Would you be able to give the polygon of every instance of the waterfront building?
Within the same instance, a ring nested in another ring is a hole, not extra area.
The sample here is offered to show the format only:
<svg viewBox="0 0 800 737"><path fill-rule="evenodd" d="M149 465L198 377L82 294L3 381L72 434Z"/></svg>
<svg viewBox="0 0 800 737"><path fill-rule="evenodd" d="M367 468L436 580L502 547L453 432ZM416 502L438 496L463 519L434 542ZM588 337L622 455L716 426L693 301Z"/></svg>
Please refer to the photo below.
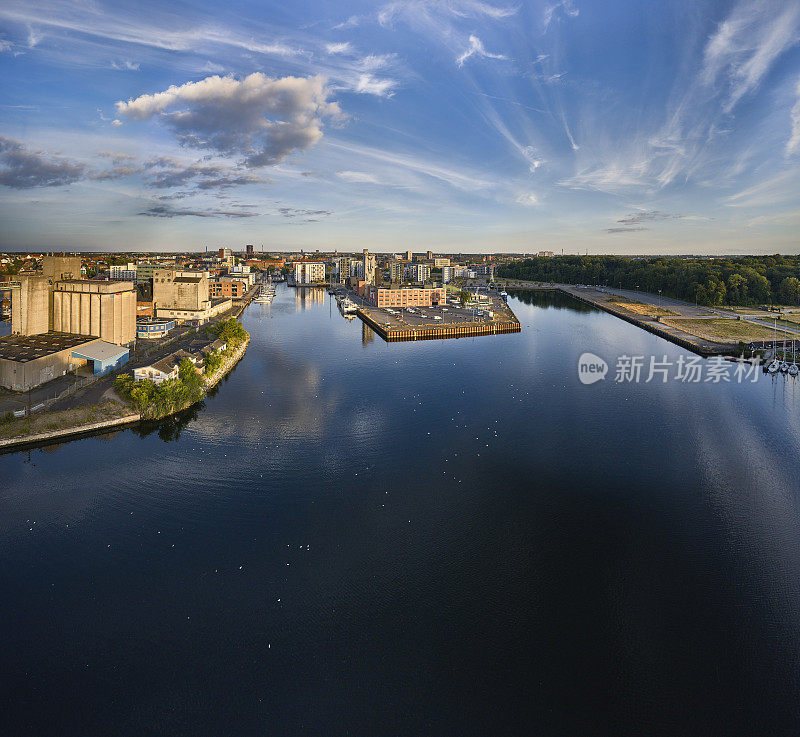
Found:
<svg viewBox="0 0 800 737"><path fill-rule="evenodd" d="M167 380L178 378L180 360L175 354L171 354L151 364L134 369L133 375L134 381L148 380L152 381L156 384L160 384Z"/></svg>
<svg viewBox="0 0 800 737"><path fill-rule="evenodd" d="M209 281L209 292L212 300L222 298L240 299L244 296L246 289L246 283L238 279L223 276Z"/></svg>
<svg viewBox="0 0 800 737"><path fill-rule="evenodd" d="M446 289L442 287L434 287L430 285L419 287L392 286L388 287L379 287L372 285L365 285L364 296L368 303L378 308L393 307L418 307L435 306L446 303Z"/></svg>
<svg viewBox="0 0 800 737"><path fill-rule="evenodd" d="M311 262L301 261L294 264L294 279L296 284L301 284L325 283L325 264L321 262Z"/></svg>

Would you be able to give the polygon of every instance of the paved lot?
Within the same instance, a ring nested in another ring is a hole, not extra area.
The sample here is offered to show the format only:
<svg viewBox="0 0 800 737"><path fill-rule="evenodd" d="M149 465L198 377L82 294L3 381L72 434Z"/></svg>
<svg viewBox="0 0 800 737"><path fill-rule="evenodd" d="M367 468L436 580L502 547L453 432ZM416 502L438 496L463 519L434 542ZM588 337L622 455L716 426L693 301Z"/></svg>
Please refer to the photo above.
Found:
<svg viewBox="0 0 800 737"><path fill-rule="evenodd" d="M381 308L374 307L356 295L349 295L352 300L370 314L372 319L391 328L438 327L452 325L483 324L511 319L511 313L497 291L488 293L491 301L476 310L469 308L453 307L449 304L445 306L410 308L392 308L397 314L392 314ZM485 309L493 312L493 318L477 314ZM487 294L487 290L482 289L480 294Z"/></svg>

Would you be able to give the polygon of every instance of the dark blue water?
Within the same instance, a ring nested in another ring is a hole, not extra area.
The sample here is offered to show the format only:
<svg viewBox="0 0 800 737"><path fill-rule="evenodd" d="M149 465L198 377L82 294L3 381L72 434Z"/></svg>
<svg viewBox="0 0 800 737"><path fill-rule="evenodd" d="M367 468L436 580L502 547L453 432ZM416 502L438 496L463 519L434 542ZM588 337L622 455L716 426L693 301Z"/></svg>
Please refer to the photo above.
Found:
<svg viewBox="0 0 800 737"><path fill-rule="evenodd" d="M344 321L325 293L303 295L281 286L271 307L251 306L243 321L253 338L245 358L202 407L166 424L0 457L0 633L0 733L12 735L796 735L800 727L800 482L800 382L763 376L756 384L615 383L613 363L623 354L687 356L682 350L613 317L544 294L511 301L523 325L522 334L387 345L357 321ZM613 365L606 380L586 387L577 378L578 355L591 350Z"/></svg>

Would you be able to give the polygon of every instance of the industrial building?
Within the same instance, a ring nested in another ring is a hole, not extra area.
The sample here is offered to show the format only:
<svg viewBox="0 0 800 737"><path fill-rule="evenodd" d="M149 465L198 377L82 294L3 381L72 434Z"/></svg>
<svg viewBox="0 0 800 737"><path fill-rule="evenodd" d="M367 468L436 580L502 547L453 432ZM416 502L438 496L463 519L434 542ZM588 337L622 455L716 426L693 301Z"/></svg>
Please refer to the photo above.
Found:
<svg viewBox="0 0 800 737"><path fill-rule="evenodd" d="M70 333L49 332L35 335L12 335L0 340L0 385L15 391L26 391L89 364L93 373L103 373L125 363L128 357L128 349L107 343L95 337Z"/></svg>
<svg viewBox="0 0 800 737"><path fill-rule="evenodd" d="M88 280L70 280L57 281L53 287L53 300L51 329L55 331L75 333L97 336L108 342L123 345L129 344L135 339L136 321L136 292L132 282L99 282Z"/></svg>
<svg viewBox="0 0 800 737"><path fill-rule="evenodd" d="M208 272L171 269L159 269L154 272L153 283L153 300L155 317L165 319L173 319L183 322L188 321L199 325L232 308L232 302L230 298L211 299Z"/></svg>

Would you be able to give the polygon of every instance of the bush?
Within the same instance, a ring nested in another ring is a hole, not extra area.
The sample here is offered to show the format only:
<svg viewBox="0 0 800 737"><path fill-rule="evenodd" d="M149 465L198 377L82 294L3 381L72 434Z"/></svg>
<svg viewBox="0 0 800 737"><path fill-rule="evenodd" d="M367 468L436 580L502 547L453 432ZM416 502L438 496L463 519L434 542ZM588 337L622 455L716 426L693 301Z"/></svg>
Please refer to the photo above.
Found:
<svg viewBox="0 0 800 737"><path fill-rule="evenodd" d="M223 356L218 352L214 352L206 355L204 363L204 369L206 374L211 375L215 373L221 366L223 362Z"/></svg>
<svg viewBox="0 0 800 737"><path fill-rule="evenodd" d="M14 421L14 416L12 411L7 411L4 415L0 416L0 424L8 424Z"/></svg>

